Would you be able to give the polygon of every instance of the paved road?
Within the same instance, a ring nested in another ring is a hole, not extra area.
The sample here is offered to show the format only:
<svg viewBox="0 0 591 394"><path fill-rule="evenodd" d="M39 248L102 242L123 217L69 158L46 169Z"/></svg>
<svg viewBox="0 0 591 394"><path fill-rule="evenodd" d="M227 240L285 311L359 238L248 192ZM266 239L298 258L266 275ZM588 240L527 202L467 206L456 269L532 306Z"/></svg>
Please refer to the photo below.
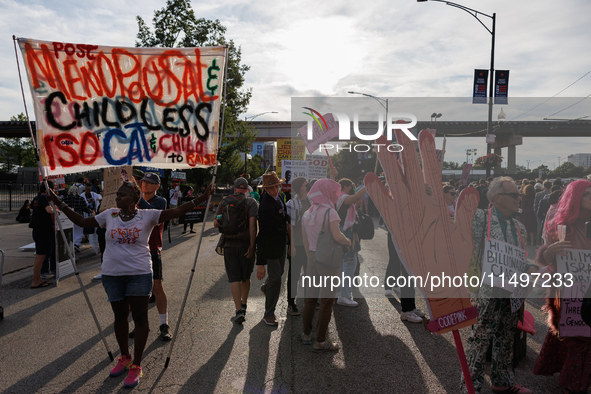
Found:
<svg viewBox="0 0 591 394"><path fill-rule="evenodd" d="M427 333L420 324L402 323L399 318L400 306L398 300L384 298L381 288L374 292L362 288L363 293L374 296L361 300L358 308L335 307L328 335L343 346L337 354L315 354L300 342L301 318L286 315L287 301L284 293L278 306L279 328L271 328L261 322L264 301L259 290L260 282L254 279L246 322L241 327L232 323L233 307L221 257L213 251L219 235L208 223L191 290L169 368L163 369L170 345L157 340L158 315L154 305L150 309L151 330L143 362L144 376L134 392L175 393L312 393L338 392L349 393L457 393L460 366L451 334L438 336ZM112 366L85 302L77 280L72 276L60 281L59 285L40 290L29 290L32 272L29 267L5 275L0 295L0 305L4 307L5 318L0 323L0 391L7 393L109 393L122 391L123 377L111 379L108 375ZM172 229L173 244L166 242L163 253L165 285L168 294L171 325L176 323L192 266L199 234L181 235L182 228L178 225ZM531 371L547 330L543 315L539 312L540 300L526 303L536 320L537 336L528 338L528 352L515 371L518 381L538 393L559 393L558 378L534 376ZM79 263L80 275L114 356L119 354L113 331L112 314L101 285L90 280L99 270L100 260L88 250ZM387 260L386 232L379 228L374 239L364 243L361 254L363 261L361 272L374 272L382 278ZM23 225L6 225L0 220L0 248L8 250L16 246L14 236L18 241L31 242L29 230ZM11 256L7 265L26 267L31 257ZM464 328L462 335L465 341L469 330ZM490 381L482 393L490 393Z"/></svg>

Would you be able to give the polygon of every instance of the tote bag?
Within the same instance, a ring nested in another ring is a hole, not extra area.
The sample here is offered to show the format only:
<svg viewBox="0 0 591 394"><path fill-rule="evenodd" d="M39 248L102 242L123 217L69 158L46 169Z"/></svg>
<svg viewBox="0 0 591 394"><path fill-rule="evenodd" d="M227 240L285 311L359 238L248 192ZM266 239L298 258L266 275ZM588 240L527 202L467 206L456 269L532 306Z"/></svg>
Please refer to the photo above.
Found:
<svg viewBox="0 0 591 394"><path fill-rule="evenodd" d="M318 236L317 240L315 256L314 258L316 262L331 268L340 268L342 264L342 255L343 255L341 246L335 241L330 230L330 223L327 230L328 231L323 231L330 209L327 209L324 218L322 228Z"/></svg>

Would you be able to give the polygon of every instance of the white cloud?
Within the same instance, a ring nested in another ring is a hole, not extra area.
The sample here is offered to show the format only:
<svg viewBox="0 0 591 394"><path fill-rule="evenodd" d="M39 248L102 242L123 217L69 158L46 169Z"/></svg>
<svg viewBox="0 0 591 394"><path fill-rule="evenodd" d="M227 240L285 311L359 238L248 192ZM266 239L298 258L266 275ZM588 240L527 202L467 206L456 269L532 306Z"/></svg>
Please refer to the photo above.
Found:
<svg viewBox="0 0 591 394"><path fill-rule="evenodd" d="M296 2L276 2L268 0L222 0L214 3L192 2L197 17L220 20L228 29L227 36L241 46L243 62L251 67L244 86L254 88L248 115L269 111L279 111L259 118L265 120L289 120L291 96L346 96L351 89L383 97L466 97L470 95L474 68L489 68L491 35L468 13L441 3L392 0L323 2L304 0ZM489 14L497 12L495 68L511 70L509 97L551 97L591 69L591 47L587 17L591 12L591 3L581 0L559 3L554 1L466 0L460 3ZM107 0L100 2L0 0L0 36L7 37L13 35L40 39L109 45L133 46L137 32L136 15L140 15L150 24L154 10L164 7L165 0L133 1ZM5 120L23 110L12 41L0 41L0 61L4 65L0 76L0 119ZM581 147L582 140L555 143L526 141L524 145L517 148L518 162L535 159L537 153L566 155ZM591 92L591 74L559 96L585 97ZM463 161L461 152L465 144L484 144L480 141L466 142L455 139L448 142L448 159L458 152L456 161ZM550 113L541 109L526 117L539 120ZM574 108L563 112L561 116L583 116ZM507 119L517 116L515 109L509 109ZM475 107L474 112L482 113L485 121L486 111Z"/></svg>

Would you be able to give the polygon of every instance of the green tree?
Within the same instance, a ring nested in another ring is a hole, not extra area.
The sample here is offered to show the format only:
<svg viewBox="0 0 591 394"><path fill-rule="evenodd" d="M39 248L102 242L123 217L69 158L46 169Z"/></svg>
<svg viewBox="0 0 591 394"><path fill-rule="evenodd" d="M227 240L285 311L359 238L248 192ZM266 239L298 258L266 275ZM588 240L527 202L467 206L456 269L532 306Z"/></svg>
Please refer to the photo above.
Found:
<svg viewBox="0 0 591 394"><path fill-rule="evenodd" d="M443 161L442 165L442 169L447 170L459 170L463 169L463 164L461 164L457 162L453 162Z"/></svg>
<svg viewBox="0 0 591 394"><path fill-rule="evenodd" d="M30 138L0 138L0 162L2 162L2 169L7 172L10 172L19 167L36 167L37 163L35 158L35 154L32 142ZM11 117L9 121L27 121L26 117L24 113L19 114Z"/></svg>
<svg viewBox="0 0 591 394"><path fill-rule="evenodd" d="M138 29L136 47L197 47L223 45L228 45L228 61L226 91L226 99L224 103L225 120L222 141L222 148L218 155L218 160L221 165L218 170L218 180L224 182L230 182L244 171L244 163L241 159L239 153L249 151L248 148L256 138L257 133L245 122L239 120L239 116L247 110L252 93L250 89L244 89L244 76L250 67L241 63L241 48L235 45L234 41L225 39L226 29L219 20L212 21L204 18L197 18L189 0L167 0L165 7L154 12L153 23L153 32L141 17L137 15ZM197 179L211 179L210 170L201 169L195 170Z"/></svg>
<svg viewBox="0 0 591 394"><path fill-rule="evenodd" d="M364 177L369 172L374 172L376 156L375 151L367 152L368 156L366 160L364 152L360 154L354 151L354 146L358 143L354 142L349 142L335 155L331 155L332 162L338 172L338 176L337 179L348 178L355 182ZM383 171L379 167L378 172ZM349 145L351 148L349 153Z"/></svg>
<svg viewBox="0 0 591 394"><path fill-rule="evenodd" d="M550 173L551 176L570 177L581 177L585 174L585 169L581 166L575 166L572 162L565 162Z"/></svg>

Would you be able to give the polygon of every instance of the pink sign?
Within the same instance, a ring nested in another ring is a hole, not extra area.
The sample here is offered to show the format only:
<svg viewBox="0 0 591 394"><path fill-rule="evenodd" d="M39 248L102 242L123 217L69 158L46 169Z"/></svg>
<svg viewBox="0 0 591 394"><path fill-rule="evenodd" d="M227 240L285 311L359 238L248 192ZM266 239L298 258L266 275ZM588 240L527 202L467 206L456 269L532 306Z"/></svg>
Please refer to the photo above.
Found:
<svg viewBox="0 0 591 394"><path fill-rule="evenodd" d="M472 167L472 164L464 164L460 181L460 184L465 185L467 185L468 181L468 177Z"/></svg>
<svg viewBox="0 0 591 394"><path fill-rule="evenodd" d="M320 145L325 143L338 136L339 134L339 126L331 113L329 113L317 118L317 121L309 121L307 125L300 128L298 131L307 148L309 153L312 154L318 149Z"/></svg>
<svg viewBox="0 0 591 394"><path fill-rule="evenodd" d="M581 319L581 308L584 295L587 289L588 284L575 281L573 287L563 287L562 303L561 310L561 317L559 325L560 336L565 337L572 337L579 336L589 338L591 335L591 328Z"/></svg>

